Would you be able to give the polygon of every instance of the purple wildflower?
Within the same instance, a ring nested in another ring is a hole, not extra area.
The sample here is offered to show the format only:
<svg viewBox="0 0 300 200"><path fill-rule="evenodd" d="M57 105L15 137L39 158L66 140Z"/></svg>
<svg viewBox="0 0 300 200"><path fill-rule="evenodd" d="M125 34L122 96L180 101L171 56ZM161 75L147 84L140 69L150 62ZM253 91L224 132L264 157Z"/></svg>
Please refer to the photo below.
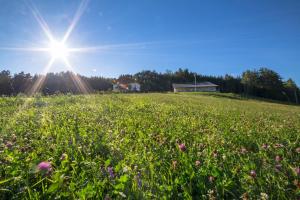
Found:
<svg viewBox="0 0 300 200"><path fill-rule="evenodd" d="M114 177L113 167L108 167L107 170L108 171L111 178L115 178Z"/></svg>
<svg viewBox="0 0 300 200"><path fill-rule="evenodd" d="M197 167L200 166L201 163L198 159L197 161L196 159L195 164Z"/></svg>
<svg viewBox="0 0 300 200"><path fill-rule="evenodd" d="M250 172L250 176L254 178L257 176L256 171L255 170L251 170Z"/></svg>
<svg viewBox="0 0 300 200"><path fill-rule="evenodd" d="M44 161L40 163L39 163L37 167L38 170L45 173L45 172L48 173L52 171L52 168L51 163L47 162L48 161Z"/></svg>
<svg viewBox="0 0 300 200"><path fill-rule="evenodd" d="M6 141L6 147L8 148L12 148L13 145L12 142L8 141L7 143Z"/></svg>
<svg viewBox="0 0 300 200"><path fill-rule="evenodd" d="M141 174L139 171L136 177L136 180L139 188L143 187L142 186Z"/></svg>
<svg viewBox="0 0 300 200"><path fill-rule="evenodd" d="M300 153L300 147L298 147L297 149L296 147L296 152L299 153Z"/></svg>
<svg viewBox="0 0 300 200"><path fill-rule="evenodd" d="M179 149L184 152L185 150L186 152L186 147L184 143L180 143L182 144L178 144Z"/></svg>

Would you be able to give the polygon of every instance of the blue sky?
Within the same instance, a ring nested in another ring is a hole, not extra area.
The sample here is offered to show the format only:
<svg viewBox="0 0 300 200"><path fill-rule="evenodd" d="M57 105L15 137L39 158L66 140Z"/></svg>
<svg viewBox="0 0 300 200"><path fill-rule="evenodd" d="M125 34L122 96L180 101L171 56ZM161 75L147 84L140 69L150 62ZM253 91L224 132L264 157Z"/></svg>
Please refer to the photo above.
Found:
<svg viewBox="0 0 300 200"><path fill-rule="evenodd" d="M292 77L300 86L300 0L209 0L205 1L197 0L90 0L67 42L67 47L106 47L105 49L86 52L70 53L68 59L77 73L90 76L97 75L115 77L121 74L137 72L143 70L155 70L160 72L182 68L187 68L202 74L211 75L222 75L226 74L239 75L246 69L257 69L261 67L268 67L280 73L284 79ZM19 0L0 0L0 70L9 68L13 73L22 71L34 73L41 73L51 56L48 52L35 52L11 51L1 48L40 47L47 47L48 39L34 17L31 9L33 4L47 23L54 37L58 40L62 39L72 20L81 1L77 0L53 0L49 1ZM49 71L60 71L67 70L62 62L58 59Z"/></svg>

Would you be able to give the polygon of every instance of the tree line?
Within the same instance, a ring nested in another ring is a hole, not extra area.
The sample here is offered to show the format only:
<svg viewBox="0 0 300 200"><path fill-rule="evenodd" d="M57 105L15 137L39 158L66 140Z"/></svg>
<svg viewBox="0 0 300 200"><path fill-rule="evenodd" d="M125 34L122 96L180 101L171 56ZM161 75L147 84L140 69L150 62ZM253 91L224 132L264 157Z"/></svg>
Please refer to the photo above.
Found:
<svg viewBox="0 0 300 200"><path fill-rule="evenodd" d="M141 92L164 92L172 90L172 83L194 83L195 77L198 82L209 81L218 85L220 92L227 92L271 99L296 103L299 103L300 95L300 89L292 79L284 81L278 73L268 68L261 68L258 70L248 70L242 73L242 75L236 77L227 74L223 76L211 76L203 75L192 72L187 69L183 69L179 68L176 72L168 71L161 73L155 71L145 70L132 75L133 74L125 74L121 75L117 78L108 78L96 76L88 77L80 75L76 75L72 72L49 73L43 77L44 79L43 83L38 91L46 95L51 95L57 93L73 93L77 94L83 92L77 87L75 77L83 82L82 83L89 88L89 92L106 91L112 90L112 84L119 82L124 84L132 82L137 82L141 84ZM0 95L16 95L20 93L28 94L30 90L38 81L42 75L32 75L28 73L21 72L13 75L9 70L4 70L0 72Z"/></svg>

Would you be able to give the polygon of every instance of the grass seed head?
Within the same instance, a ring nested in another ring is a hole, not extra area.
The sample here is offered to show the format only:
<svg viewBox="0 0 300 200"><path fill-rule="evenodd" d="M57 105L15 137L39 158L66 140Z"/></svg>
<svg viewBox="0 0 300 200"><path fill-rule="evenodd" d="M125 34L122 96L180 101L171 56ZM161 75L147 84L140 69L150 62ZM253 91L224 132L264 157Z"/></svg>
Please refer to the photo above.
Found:
<svg viewBox="0 0 300 200"><path fill-rule="evenodd" d="M283 148L285 146L283 144L277 143L273 146L276 148Z"/></svg>
<svg viewBox="0 0 300 200"><path fill-rule="evenodd" d="M280 164L276 164L275 166L275 170L278 172L280 172L282 168L282 165Z"/></svg>
<svg viewBox="0 0 300 200"><path fill-rule="evenodd" d="M263 200L268 200L269 198L268 194L264 193L260 193L260 199Z"/></svg>
<svg viewBox="0 0 300 200"><path fill-rule="evenodd" d="M63 153L60 158L61 161L62 159L62 161L67 159L68 157L69 156L65 153Z"/></svg>
<svg viewBox="0 0 300 200"><path fill-rule="evenodd" d="M300 167L296 167L294 170L294 171L298 177L299 175L300 177Z"/></svg>
<svg viewBox="0 0 300 200"><path fill-rule="evenodd" d="M270 146L269 145L264 143L262 146L263 149L268 149Z"/></svg>
<svg viewBox="0 0 300 200"><path fill-rule="evenodd" d="M275 160L278 164L282 159L282 157L278 155L275 157Z"/></svg>
<svg viewBox="0 0 300 200"><path fill-rule="evenodd" d="M16 142L17 138L18 137L14 134L12 134L12 141L15 142Z"/></svg>
<svg viewBox="0 0 300 200"><path fill-rule="evenodd" d="M242 147L240 150L241 155L242 154L246 154L248 152L246 148Z"/></svg>
<svg viewBox="0 0 300 200"><path fill-rule="evenodd" d="M175 170L177 166L177 164L178 162L175 160L173 160L172 162L172 166Z"/></svg>
<svg viewBox="0 0 300 200"><path fill-rule="evenodd" d="M211 176L210 175L208 179L210 183L213 183L215 179L215 177Z"/></svg>

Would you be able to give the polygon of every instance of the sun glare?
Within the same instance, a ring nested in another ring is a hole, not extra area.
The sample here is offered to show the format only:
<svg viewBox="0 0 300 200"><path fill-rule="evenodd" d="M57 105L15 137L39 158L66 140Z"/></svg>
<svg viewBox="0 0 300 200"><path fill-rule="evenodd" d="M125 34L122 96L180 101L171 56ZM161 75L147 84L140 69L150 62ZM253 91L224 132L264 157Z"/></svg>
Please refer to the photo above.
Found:
<svg viewBox="0 0 300 200"><path fill-rule="evenodd" d="M68 27L67 31L62 39L63 40L56 40L51 33L51 31L48 25L38 10L33 3L29 3L29 7L34 17L49 40L48 47L28 48L4 48L0 47L0 51L2 49L22 51L44 52L48 53L52 57L44 68L41 76L36 80L34 84L30 90L30 94L34 94L40 90L45 80L46 74L50 71L53 64L58 58L64 63L67 68L71 72L71 77L75 85L80 91L84 93L89 93L88 88L78 75L77 76L73 67L70 63L68 59L70 52L83 52L90 49L95 50L98 48L68 48L66 44L67 41L85 10L88 4L89 0L82 0L69 27Z"/></svg>
<svg viewBox="0 0 300 200"><path fill-rule="evenodd" d="M68 55L69 50L68 49L66 45L62 42L52 41L49 48L49 51L53 58L63 58L63 59L67 57Z"/></svg>

